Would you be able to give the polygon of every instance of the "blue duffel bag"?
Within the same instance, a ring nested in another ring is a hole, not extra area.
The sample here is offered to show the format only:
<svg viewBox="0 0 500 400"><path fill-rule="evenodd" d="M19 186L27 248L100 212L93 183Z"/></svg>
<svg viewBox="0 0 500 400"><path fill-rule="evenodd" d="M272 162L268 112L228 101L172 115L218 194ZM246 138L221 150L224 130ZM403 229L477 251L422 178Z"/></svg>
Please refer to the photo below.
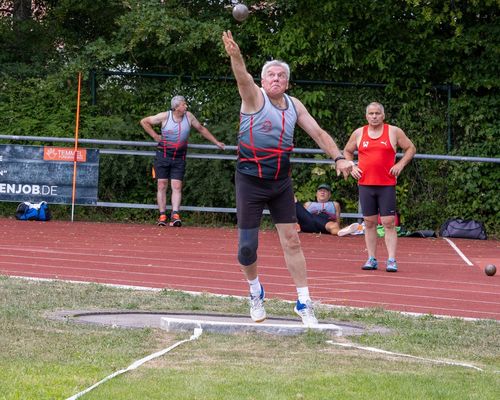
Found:
<svg viewBox="0 0 500 400"><path fill-rule="evenodd" d="M25 220L48 221L51 219L51 213L49 208L47 202L43 201L39 203L22 202L17 206L15 217L19 220Z"/></svg>

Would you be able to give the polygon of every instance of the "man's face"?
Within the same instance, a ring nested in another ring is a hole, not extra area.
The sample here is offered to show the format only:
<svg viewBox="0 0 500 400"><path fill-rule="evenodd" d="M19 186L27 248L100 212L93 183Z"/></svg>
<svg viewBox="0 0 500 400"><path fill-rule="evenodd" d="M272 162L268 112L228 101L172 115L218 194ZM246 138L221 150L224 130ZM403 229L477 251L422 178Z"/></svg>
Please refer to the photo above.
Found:
<svg viewBox="0 0 500 400"><path fill-rule="evenodd" d="M372 105L367 108L366 118L370 126L377 126L383 123L385 115L379 107L375 105Z"/></svg>
<svg viewBox="0 0 500 400"><path fill-rule="evenodd" d="M326 189L322 189L324 188L317 190L316 196L318 202L326 202L330 199L331 193Z"/></svg>
<svg viewBox="0 0 500 400"><path fill-rule="evenodd" d="M188 108L186 102L182 101L181 101L177 107L176 106L175 111L179 112L183 114L185 114Z"/></svg>
<svg viewBox="0 0 500 400"><path fill-rule="evenodd" d="M271 97L282 95L286 91L288 87L288 81L285 69L280 66L271 66L266 72L265 76L261 79L261 84L267 94Z"/></svg>

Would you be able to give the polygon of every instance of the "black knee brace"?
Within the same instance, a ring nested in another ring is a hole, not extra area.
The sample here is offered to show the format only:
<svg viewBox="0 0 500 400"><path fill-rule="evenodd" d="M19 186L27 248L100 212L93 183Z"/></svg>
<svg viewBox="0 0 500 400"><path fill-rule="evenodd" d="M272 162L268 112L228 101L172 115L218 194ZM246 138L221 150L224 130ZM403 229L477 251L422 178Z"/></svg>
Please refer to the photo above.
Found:
<svg viewBox="0 0 500 400"><path fill-rule="evenodd" d="M239 229L238 257L238 261L239 261L241 265L246 266L253 264L257 259L258 238L259 228L254 228L252 229Z"/></svg>

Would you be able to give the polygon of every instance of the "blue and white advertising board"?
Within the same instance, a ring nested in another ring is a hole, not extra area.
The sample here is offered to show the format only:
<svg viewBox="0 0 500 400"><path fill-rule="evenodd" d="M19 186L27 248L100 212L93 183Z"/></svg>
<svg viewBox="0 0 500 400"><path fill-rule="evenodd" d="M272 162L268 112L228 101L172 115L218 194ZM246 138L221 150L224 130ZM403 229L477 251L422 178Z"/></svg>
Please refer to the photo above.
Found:
<svg viewBox="0 0 500 400"><path fill-rule="evenodd" d="M74 164L75 156L74 148L46 146L0 145L0 201L22 201L37 202L44 201L55 204L72 204ZM99 165L99 149L78 149L76 156L76 179L75 204L96 204L98 193Z"/></svg>

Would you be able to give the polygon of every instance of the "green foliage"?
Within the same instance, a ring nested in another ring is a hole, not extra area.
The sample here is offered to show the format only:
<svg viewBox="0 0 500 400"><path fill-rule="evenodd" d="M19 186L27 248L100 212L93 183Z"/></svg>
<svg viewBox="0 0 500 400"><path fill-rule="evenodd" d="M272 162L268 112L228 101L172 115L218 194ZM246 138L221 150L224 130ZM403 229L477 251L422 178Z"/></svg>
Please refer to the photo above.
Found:
<svg viewBox="0 0 500 400"><path fill-rule="evenodd" d="M353 130L364 123L364 108L370 101L379 101L385 105L387 121L402 128L416 145L418 153L492 157L498 158L498 119L500 77L498 73L500 26L498 22L499 0L456 2L409 0L389 0L375 3L371 0L340 1L278 0L271 2L250 1L251 16L243 23L237 23L231 16L229 0L208 2L200 0L57 1L39 0L37 19L13 22L10 14L0 16L0 134L73 137L75 125L77 71L84 71L80 128L80 137L140 141L151 140L138 124L140 118L166 110L172 95L183 94L188 100L190 109L219 139L229 145L236 145L240 99L232 78L230 64L220 40L223 30L231 29L239 44L250 73L258 78L263 61L270 58L281 58L290 64L292 71L291 94L301 99L313 116L335 139L342 149ZM400 176L398 191L399 207L408 229L437 229L444 220L453 216L484 220L491 235L498 232L498 164L414 160ZM149 178L152 157L102 156L99 188L101 201L155 203L155 183ZM234 162L189 159L183 204L228 207L234 206L233 175ZM324 180L335 186L335 196L347 212L357 212L357 189L354 180L341 181L330 167L323 164L294 164L293 178L299 200L313 198L317 183ZM112 76L101 74L102 70L167 73L177 77ZM97 105L91 105L89 72L97 70ZM295 147L312 148L316 144L298 128ZM197 132L193 132L190 143L207 143ZM454 85L449 107L446 85ZM334 85L327 82L351 82L355 85ZM365 83L379 83L387 86L370 86Z"/></svg>

